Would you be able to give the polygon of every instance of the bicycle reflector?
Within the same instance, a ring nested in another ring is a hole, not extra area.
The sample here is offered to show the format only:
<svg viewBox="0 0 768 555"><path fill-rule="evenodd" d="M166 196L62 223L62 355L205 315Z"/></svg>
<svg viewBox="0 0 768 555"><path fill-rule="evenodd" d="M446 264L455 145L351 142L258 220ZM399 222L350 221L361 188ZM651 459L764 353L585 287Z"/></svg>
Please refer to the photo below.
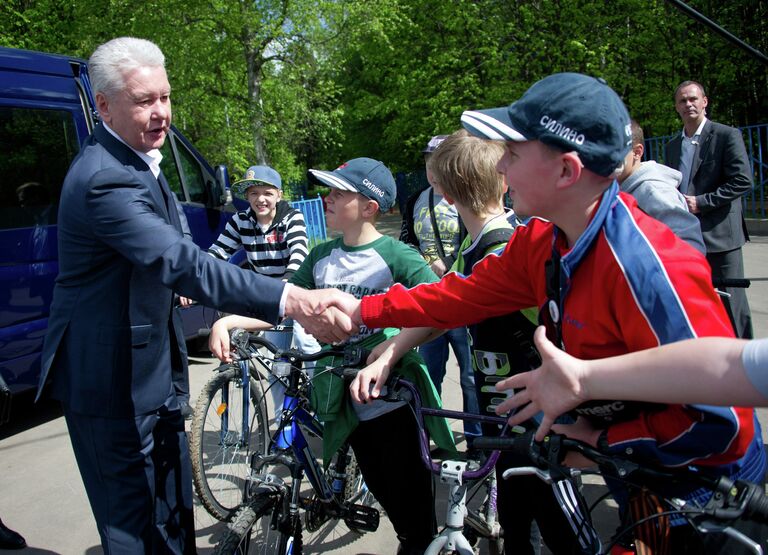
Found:
<svg viewBox="0 0 768 555"><path fill-rule="evenodd" d="M273 374L277 377L285 377L290 374L291 364L290 362L280 361L274 361L272 364L272 370Z"/></svg>

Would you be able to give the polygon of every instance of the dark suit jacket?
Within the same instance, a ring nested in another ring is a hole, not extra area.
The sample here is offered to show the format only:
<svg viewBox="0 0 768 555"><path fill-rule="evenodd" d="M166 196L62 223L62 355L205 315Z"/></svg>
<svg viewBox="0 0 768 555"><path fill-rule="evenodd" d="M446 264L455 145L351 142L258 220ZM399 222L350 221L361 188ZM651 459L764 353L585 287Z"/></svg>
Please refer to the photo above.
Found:
<svg viewBox="0 0 768 555"><path fill-rule="evenodd" d="M705 124L694 154L688 190L682 193L695 196L701 212L698 216L701 223L701 229L708 252L721 252L740 248L748 237L742 211L741 196L752 189L752 172L741 133L738 129L707 120ZM681 153L682 133L678 133L665 147L665 163L675 169L679 169Z"/></svg>
<svg viewBox="0 0 768 555"><path fill-rule="evenodd" d="M220 309L276 322L283 283L214 259L182 235L181 221L166 183L161 186L144 161L99 124L70 168L62 189L58 225L59 267L42 355L42 372L38 389L38 397L50 372L53 395L75 413L103 416L128 416L145 414L161 407L171 393L172 373L181 371L178 338L184 337L173 317L173 296L175 292Z"/></svg>

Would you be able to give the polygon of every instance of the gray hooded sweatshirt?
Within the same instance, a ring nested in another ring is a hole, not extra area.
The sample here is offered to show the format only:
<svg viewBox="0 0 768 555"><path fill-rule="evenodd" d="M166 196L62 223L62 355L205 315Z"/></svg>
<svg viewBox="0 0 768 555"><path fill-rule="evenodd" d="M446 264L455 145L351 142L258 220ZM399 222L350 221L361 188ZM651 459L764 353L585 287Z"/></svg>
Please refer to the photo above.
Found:
<svg viewBox="0 0 768 555"><path fill-rule="evenodd" d="M639 207L649 215L665 224L681 239L685 241L702 253L706 254L698 218L688 210L685 198L677 189L682 175L679 171L652 161L641 162L639 167L627 178L620 185L621 191L631 194L637 201Z"/></svg>

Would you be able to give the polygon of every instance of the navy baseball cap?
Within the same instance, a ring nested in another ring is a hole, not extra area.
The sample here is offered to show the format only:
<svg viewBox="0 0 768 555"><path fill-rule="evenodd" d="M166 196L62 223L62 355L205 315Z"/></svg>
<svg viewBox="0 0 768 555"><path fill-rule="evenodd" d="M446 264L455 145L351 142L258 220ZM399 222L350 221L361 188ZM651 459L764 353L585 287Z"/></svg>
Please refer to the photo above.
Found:
<svg viewBox="0 0 768 555"><path fill-rule="evenodd" d="M521 98L507 107L463 112L461 119L462 125L472 134L486 139L518 142L536 140L565 152L576 151L586 168L601 176L610 176L622 163L631 146L630 117L622 101L603 79L575 73L561 73L547 76L530 87Z"/></svg>
<svg viewBox="0 0 768 555"><path fill-rule="evenodd" d="M248 188L252 186L270 186L280 190L282 189L281 178L278 172L269 166L259 165L249 167L242 179L233 183L231 187L234 193L239 195L244 196Z"/></svg>
<svg viewBox="0 0 768 555"><path fill-rule="evenodd" d="M382 162L369 158L355 158L343 164L333 171L326 171L313 169L309 170L310 179L314 179L324 185L341 190L356 192L378 202L381 213L388 211L394 204L396 197L396 183L390 171Z"/></svg>
<svg viewBox="0 0 768 555"><path fill-rule="evenodd" d="M434 152L437 148L449 135L436 135L438 136L433 136L422 151L422 153L426 154Z"/></svg>

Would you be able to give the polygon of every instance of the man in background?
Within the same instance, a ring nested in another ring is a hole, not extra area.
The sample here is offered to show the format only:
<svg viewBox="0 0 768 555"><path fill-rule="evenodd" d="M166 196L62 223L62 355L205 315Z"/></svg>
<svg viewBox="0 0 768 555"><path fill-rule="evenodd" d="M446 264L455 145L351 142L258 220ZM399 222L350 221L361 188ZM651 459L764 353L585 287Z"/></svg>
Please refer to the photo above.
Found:
<svg viewBox="0 0 768 555"><path fill-rule="evenodd" d="M649 215L665 224L679 237L705 255L706 253L698 218L689 212L685 198L678 189L682 177L680 172L669 167L652 161L642 162L644 150L644 134L639 124L633 118L631 122L632 148L625 158L623 173L618 177L621 191L631 194L637 201L640 208Z"/></svg>
<svg viewBox="0 0 768 555"><path fill-rule="evenodd" d="M695 81L684 81L675 90L675 107L685 127L665 147L666 164L682 172L681 191L685 197L690 211L699 218L706 249L706 257L712 269L712 276L716 286L718 279L744 278L742 248L748 237L742 212L741 197L752 189L752 170L740 130L708 120L706 116L708 101L703 86ZM741 288L720 287L730 295L722 298L737 337L753 338L751 316L745 290Z"/></svg>

